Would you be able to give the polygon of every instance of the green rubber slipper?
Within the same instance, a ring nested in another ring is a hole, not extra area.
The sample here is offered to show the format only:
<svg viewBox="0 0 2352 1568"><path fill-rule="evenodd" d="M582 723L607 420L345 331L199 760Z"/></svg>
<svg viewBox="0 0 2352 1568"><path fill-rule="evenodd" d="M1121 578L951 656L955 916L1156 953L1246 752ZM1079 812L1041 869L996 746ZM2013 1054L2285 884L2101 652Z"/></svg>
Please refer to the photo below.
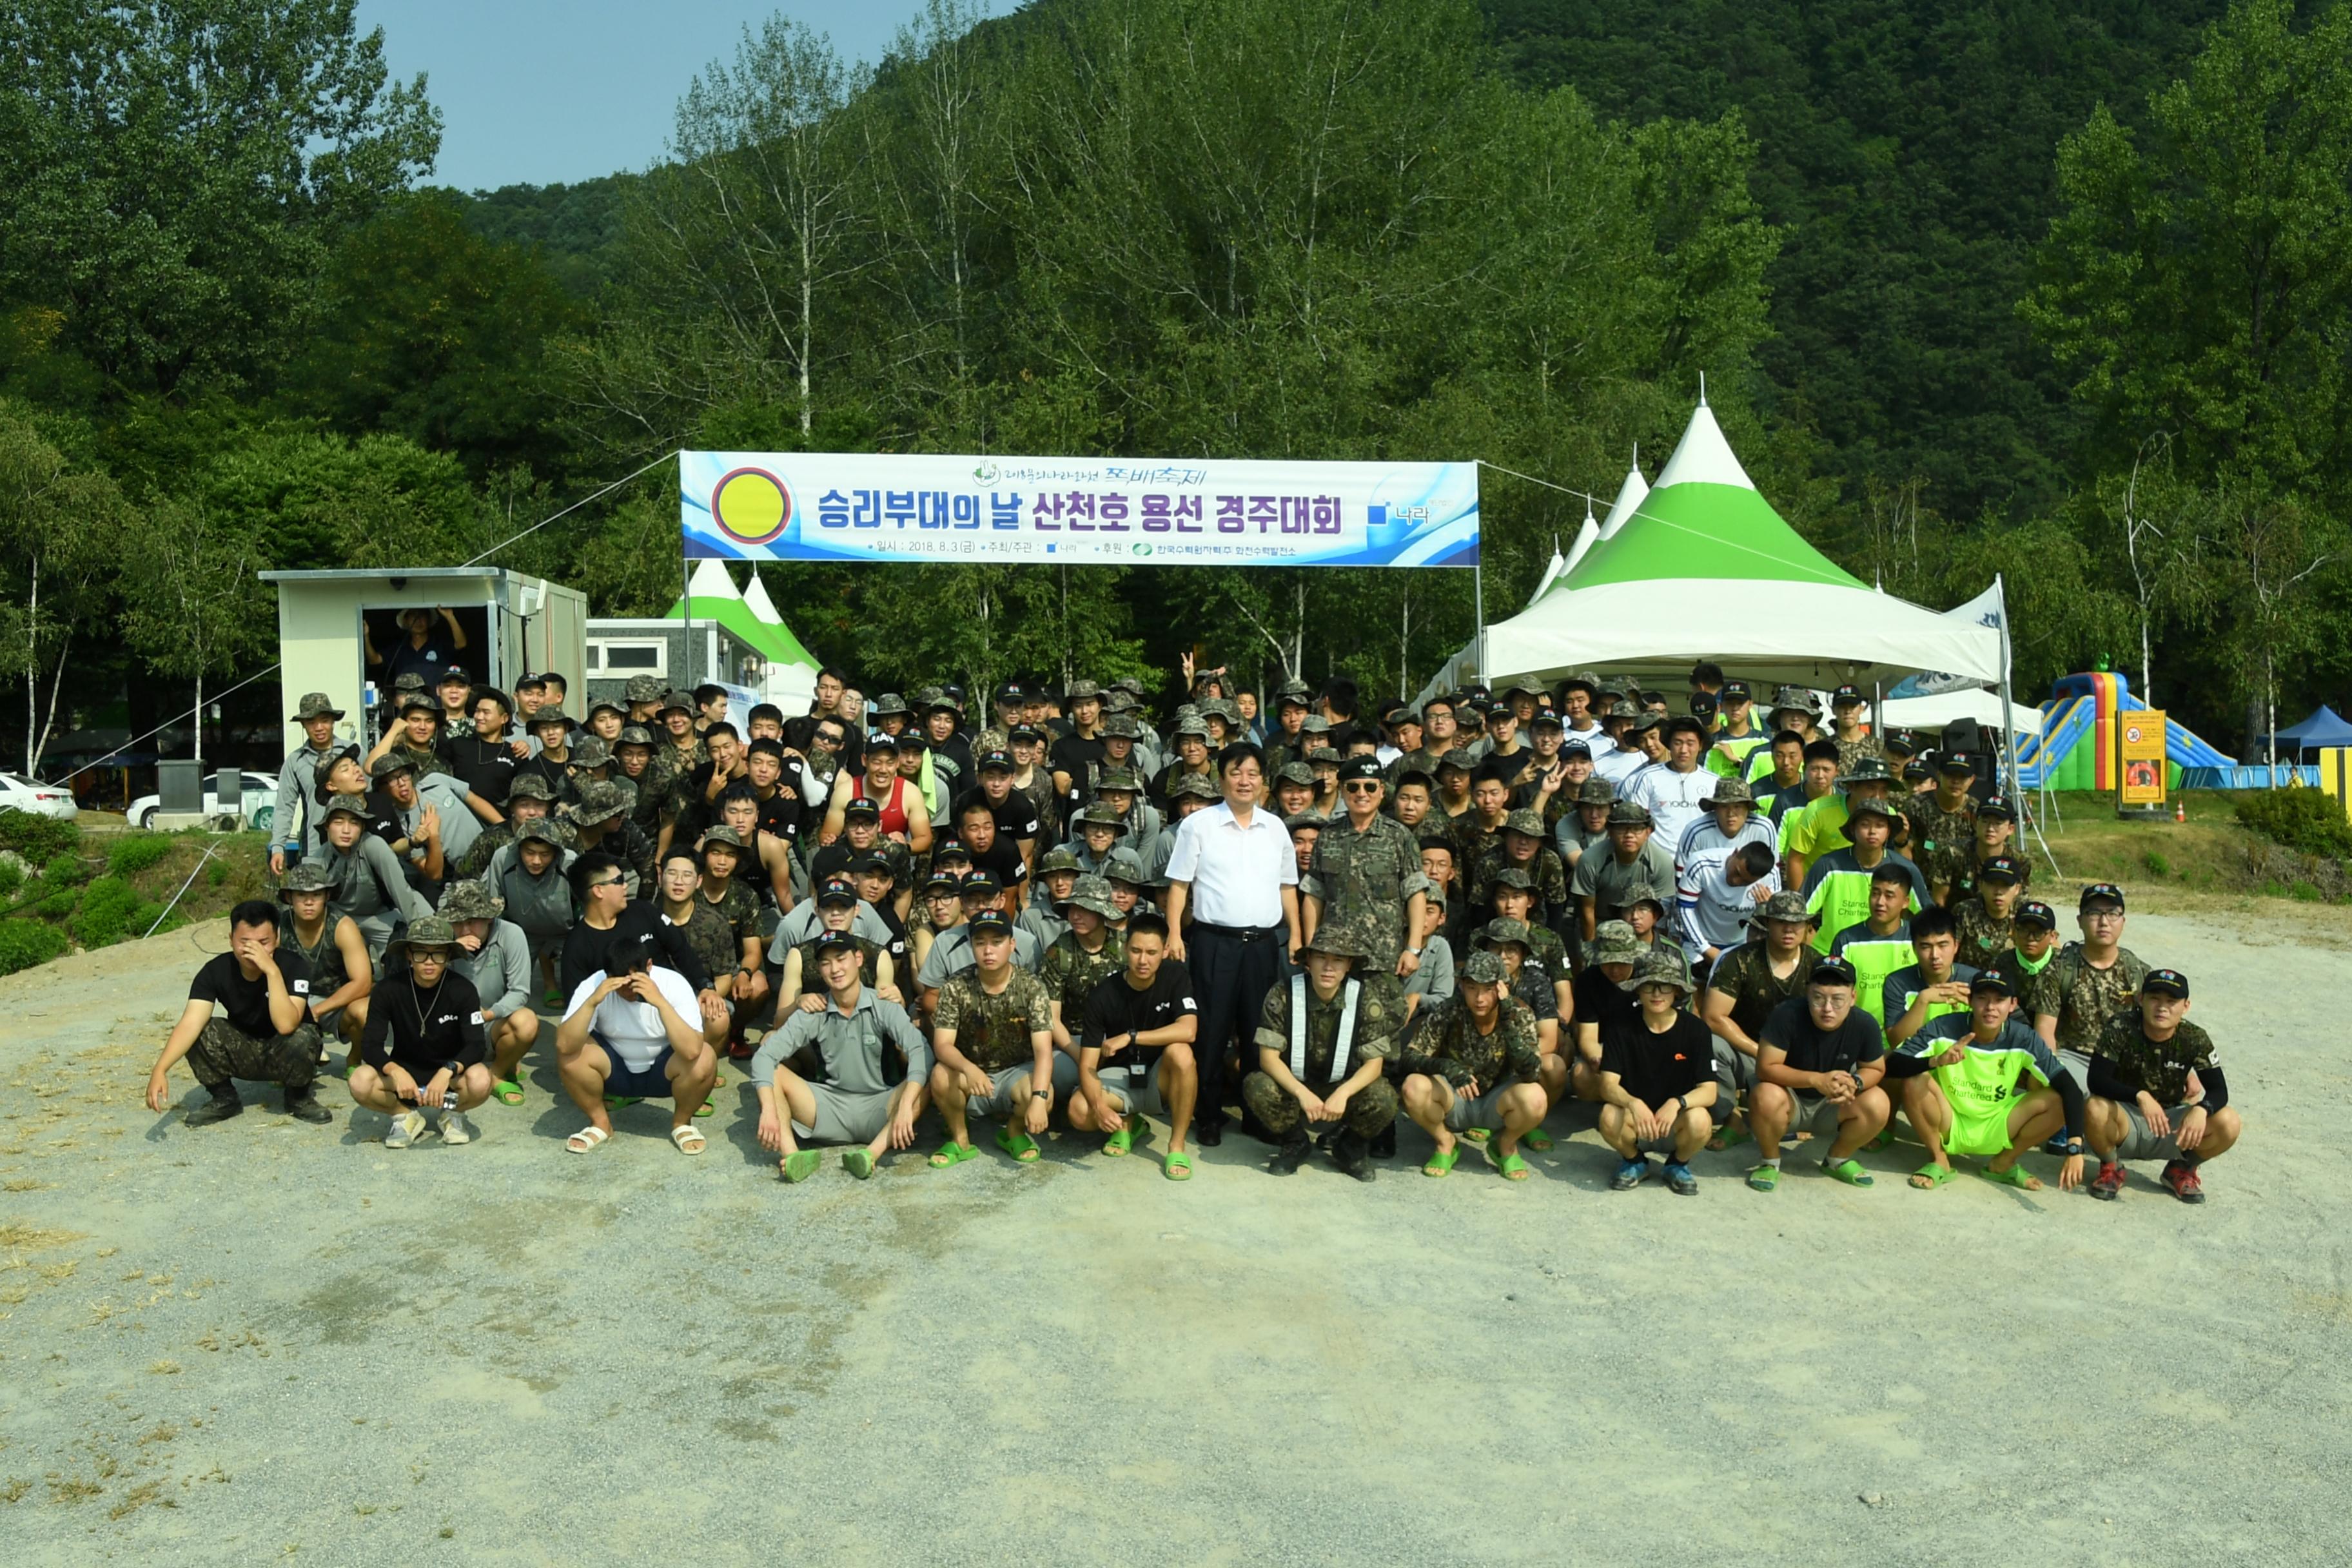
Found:
<svg viewBox="0 0 2352 1568"><path fill-rule="evenodd" d="M1034 1163L1040 1158L1040 1151L1034 1140L1024 1132L1015 1132L1010 1127L998 1130L995 1140L999 1147L1019 1163Z"/></svg>
<svg viewBox="0 0 2352 1568"><path fill-rule="evenodd" d="M1820 1163L1824 1173L1848 1184L1858 1187L1868 1187L1874 1184L1874 1178L1852 1157L1834 1162L1826 1158Z"/></svg>
<svg viewBox="0 0 2352 1568"><path fill-rule="evenodd" d="M980 1152L976 1146L957 1143L950 1141L930 1155L929 1163L936 1168L950 1168L978 1157Z"/></svg>
<svg viewBox="0 0 2352 1568"><path fill-rule="evenodd" d="M625 1096L607 1096L604 1100L608 1108L625 1108L640 1103L643 1097Z"/></svg>
<svg viewBox="0 0 2352 1568"><path fill-rule="evenodd" d="M500 1079L494 1086L493 1095L503 1104L510 1106L519 1106L524 1103L526 1096L524 1089L518 1081L509 1079Z"/></svg>
<svg viewBox="0 0 2352 1568"><path fill-rule="evenodd" d="M845 1151L842 1163L845 1169L854 1177L860 1180L869 1179L875 1172L875 1160L870 1151L861 1147Z"/></svg>
<svg viewBox="0 0 2352 1568"><path fill-rule="evenodd" d="M1447 1176L1454 1167L1462 1152L1461 1146L1457 1143L1454 1147L1442 1152L1434 1152L1422 1168L1422 1173L1425 1177L1441 1178Z"/></svg>
<svg viewBox="0 0 2352 1568"><path fill-rule="evenodd" d="M1752 1135L1746 1125L1727 1123L1715 1133L1706 1145L1707 1150L1717 1152L1729 1149L1749 1141Z"/></svg>
<svg viewBox="0 0 2352 1568"><path fill-rule="evenodd" d="M1484 1144L1490 1135L1490 1129L1474 1127L1465 1131L1458 1135L1462 1140L1475 1144Z"/></svg>
<svg viewBox="0 0 2352 1568"><path fill-rule="evenodd" d="M1108 1157L1119 1157L1127 1155L1132 1148L1137 1129L1136 1118L1131 1114L1123 1117L1121 1128L1117 1131L1107 1134L1101 1152Z"/></svg>
<svg viewBox="0 0 2352 1568"><path fill-rule="evenodd" d="M1532 1129L1522 1135L1520 1142L1526 1147L1539 1152L1548 1151L1554 1146L1555 1140L1539 1126Z"/></svg>
<svg viewBox="0 0 2352 1568"><path fill-rule="evenodd" d="M1165 1158L1163 1164L1163 1174L1171 1181L1187 1181L1192 1177L1192 1166L1189 1153L1182 1152L1171 1152Z"/></svg>
<svg viewBox="0 0 2352 1568"><path fill-rule="evenodd" d="M1525 1159L1516 1152L1507 1155L1497 1155L1491 1148L1488 1152L1489 1162L1499 1173L1508 1180L1524 1181L1529 1177L1530 1170Z"/></svg>
<svg viewBox="0 0 2352 1568"><path fill-rule="evenodd" d="M1884 1129L1864 1145L1864 1149L1869 1152L1877 1152L1892 1146L1895 1139L1895 1133L1891 1125Z"/></svg>
<svg viewBox="0 0 2352 1568"><path fill-rule="evenodd" d="M1769 1164L1760 1164L1748 1173L1746 1179L1747 1184L1750 1189L1764 1193L1776 1191L1780 1173L1780 1166Z"/></svg>
<svg viewBox="0 0 2352 1568"><path fill-rule="evenodd" d="M798 1184L816 1173L821 1164L821 1156L815 1150L795 1150L784 1158L781 1164L781 1177L786 1184Z"/></svg>
<svg viewBox="0 0 2352 1568"><path fill-rule="evenodd" d="M1976 1173L1989 1182L2023 1191L2039 1191L2043 1186L2039 1179L2025 1171L2020 1164L2012 1164L2007 1171L1996 1171L1989 1166L1981 1168Z"/></svg>
<svg viewBox="0 0 2352 1568"><path fill-rule="evenodd" d="M1920 1190L1935 1190L1955 1179L1958 1172L1948 1165L1939 1165L1931 1161L1924 1164L1912 1173L1910 1185Z"/></svg>

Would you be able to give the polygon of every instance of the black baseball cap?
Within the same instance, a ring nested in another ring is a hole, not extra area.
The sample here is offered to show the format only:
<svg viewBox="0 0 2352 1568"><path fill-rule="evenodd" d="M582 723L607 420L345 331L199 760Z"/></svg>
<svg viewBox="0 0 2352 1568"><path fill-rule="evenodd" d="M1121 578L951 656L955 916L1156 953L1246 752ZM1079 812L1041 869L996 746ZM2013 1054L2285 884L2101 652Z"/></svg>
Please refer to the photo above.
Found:
<svg viewBox="0 0 2352 1568"><path fill-rule="evenodd" d="M996 878L988 872L975 872L962 879L959 891L964 896L993 899L1001 896L1003 889Z"/></svg>
<svg viewBox="0 0 2352 1568"><path fill-rule="evenodd" d="M879 804L868 797L856 796L845 803L843 808L845 820L853 816L878 818L880 812Z"/></svg>
<svg viewBox="0 0 2352 1568"><path fill-rule="evenodd" d="M975 938L982 935L1011 936L1013 928L1012 921L1003 910L992 908L976 912L968 920L967 926L970 936Z"/></svg>
<svg viewBox="0 0 2352 1568"><path fill-rule="evenodd" d="M1866 702L1866 699L1859 688L1852 684L1842 684L1832 693L1831 703L1832 707L1848 704L1862 704Z"/></svg>
<svg viewBox="0 0 2352 1568"><path fill-rule="evenodd" d="M962 879L951 873L935 872L923 882L922 891L926 897L942 893L961 895Z"/></svg>
<svg viewBox="0 0 2352 1568"><path fill-rule="evenodd" d="M1945 752L1938 760L1937 766L1940 773L1957 774L1972 774L1976 769L1973 760L1968 753L1958 752Z"/></svg>
<svg viewBox="0 0 2352 1568"><path fill-rule="evenodd" d="M866 734L863 742L864 751L869 753L879 752L888 752L895 754L898 749L899 742L898 737L886 731L875 731Z"/></svg>
<svg viewBox="0 0 2352 1568"><path fill-rule="evenodd" d="M2097 882L2084 888L2078 905L2078 912L2088 912L2095 902L2112 902L2119 911L2126 906L2124 890L2118 885L2109 882Z"/></svg>
<svg viewBox="0 0 2352 1568"><path fill-rule="evenodd" d="M2143 994L2166 995L2185 1000L2189 996L2189 982L2182 973L2175 969L2164 968L2150 970L2143 980L2140 990Z"/></svg>
<svg viewBox="0 0 2352 1568"><path fill-rule="evenodd" d="M2015 996L2014 988L2009 977L1998 969L1985 969L1978 973L1970 982L1970 993L1990 992L2005 996Z"/></svg>
<svg viewBox="0 0 2352 1568"><path fill-rule="evenodd" d="M820 958L831 952L858 952L859 949L856 938L849 931L827 930L817 936L813 942L814 955Z"/></svg>
<svg viewBox="0 0 2352 1568"><path fill-rule="evenodd" d="M992 750L982 754L975 763L975 772L982 773L992 771L1013 773L1017 771L1016 765L1007 751Z"/></svg>
<svg viewBox="0 0 2352 1568"><path fill-rule="evenodd" d="M1339 771L1339 778L1344 782L1368 780L1381 783L1384 779L1384 770L1375 755L1360 755L1343 762Z"/></svg>
<svg viewBox="0 0 2352 1568"><path fill-rule="evenodd" d="M829 904L845 904L854 905L860 901L854 884L843 878L835 877L825 880L816 892L815 900L820 907Z"/></svg>
<svg viewBox="0 0 2352 1568"><path fill-rule="evenodd" d="M2056 930L2056 919L2054 911L2048 903L2036 900L2030 900L2021 903L2012 916L2012 925L2023 924L2051 931Z"/></svg>
<svg viewBox="0 0 2352 1568"><path fill-rule="evenodd" d="M1996 794L1986 796L1977 806L1976 814L1979 819L1990 818L2000 820L2017 821L2017 814L2011 801L2004 795Z"/></svg>
<svg viewBox="0 0 2352 1568"><path fill-rule="evenodd" d="M1978 869L1977 875L1979 881L1990 879L2017 883L2025 880L2025 869L2016 858L2007 856L1996 856L1984 862Z"/></svg>
<svg viewBox="0 0 2352 1568"><path fill-rule="evenodd" d="M1841 957L1832 956L1819 960L1813 966L1808 981L1809 984L1840 985L1853 986L1857 984L1856 972L1852 963Z"/></svg>
<svg viewBox="0 0 2352 1568"><path fill-rule="evenodd" d="M1727 680L1722 686L1720 695L1722 702L1727 703L1749 700L1750 697L1750 689L1746 681L1735 679Z"/></svg>

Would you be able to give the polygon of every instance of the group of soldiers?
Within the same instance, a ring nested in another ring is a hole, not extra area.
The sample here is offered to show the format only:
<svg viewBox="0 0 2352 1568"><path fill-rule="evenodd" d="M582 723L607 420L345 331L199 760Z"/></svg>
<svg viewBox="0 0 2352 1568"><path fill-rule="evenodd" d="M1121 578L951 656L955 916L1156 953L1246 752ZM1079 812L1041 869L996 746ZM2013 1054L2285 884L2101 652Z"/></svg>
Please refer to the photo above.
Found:
<svg viewBox="0 0 2352 1568"><path fill-rule="evenodd" d="M699 1154L715 1090L740 1073L785 1181L814 1175L829 1143L859 1178L938 1117L937 1168L975 1158L975 1117L1010 1159L1032 1163L1056 1122L1122 1157L1166 1122L1161 1170L1178 1181L1232 1130L1265 1140L1281 1174L1314 1155L1370 1181L1408 1119L1430 1140L1422 1173L1443 1178L1472 1146L1505 1178L1524 1181L1555 1110L1586 1102L1617 1163L1613 1185L1696 1193L1697 1153L1758 1144L1747 1185L1773 1192L1789 1140L1813 1141L1826 1176L1863 1187L1900 1113L1925 1154L1909 1184L1938 1189L1968 1157L1990 1181L2038 1188L2022 1156L2048 1153L2063 1185L2120 1196L2126 1162L2161 1159L2160 1185L2187 1203L2242 1130L2210 1037L2189 1019L2189 981L2124 949L2122 889L2087 888L2063 945L1984 757L1871 726L1860 690L1756 692L1703 663L1680 698L1588 674L1362 707L1349 681L1237 690L1222 671L1192 671L1163 729L1137 680L867 693L827 669L803 713L761 704L736 722L723 688L675 691L642 676L574 719L560 677L530 677L508 694L440 658L394 676L389 720L367 750L339 738L343 714L321 693L303 697L276 808L278 900L240 904L150 1078L155 1110L181 1060L209 1093L185 1118L199 1126L242 1111L236 1080L280 1083L293 1116L325 1122L314 1081L340 1069L355 1105L385 1117L385 1146L470 1142L483 1104L523 1105L541 1037L583 1124L565 1147L587 1154L612 1138L614 1108L667 1099L675 1146Z"/></svg>

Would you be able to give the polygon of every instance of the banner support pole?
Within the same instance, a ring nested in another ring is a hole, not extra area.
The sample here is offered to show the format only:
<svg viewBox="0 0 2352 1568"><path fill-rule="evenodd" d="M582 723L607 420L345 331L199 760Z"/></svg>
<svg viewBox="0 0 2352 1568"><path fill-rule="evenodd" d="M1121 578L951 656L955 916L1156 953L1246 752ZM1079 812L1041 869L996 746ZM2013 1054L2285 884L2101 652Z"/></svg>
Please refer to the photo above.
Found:
<svg viewBox="0 0 2352 1568"><path fill-rule="evenodd" d="M1474 564L1474 615L1476 622L1475 639L1477 665L1476 678L1479 682L1488 681L1486 648L1486 629L1483 604L1483 548L1479 561Z"/></svg>
<svg viewBox="0 0 2352 1568"><path fill-rule="evenodd" d="M690 692L694 685L694 616L691 605L691 563L685 548L686 541L682 534L681 542L681 605L685 630L684 660L686 680L685 689Z"/></svg>

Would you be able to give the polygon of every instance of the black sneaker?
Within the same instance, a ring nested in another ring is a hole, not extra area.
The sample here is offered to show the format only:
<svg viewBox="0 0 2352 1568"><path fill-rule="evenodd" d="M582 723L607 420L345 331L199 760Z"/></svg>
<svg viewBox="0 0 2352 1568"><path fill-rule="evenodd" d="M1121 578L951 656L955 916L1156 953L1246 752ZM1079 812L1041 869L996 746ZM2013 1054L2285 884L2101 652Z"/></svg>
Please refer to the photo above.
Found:
<svg viewBox="0 0 2352 1568"><path fill-rule="evenodd" d="M1392 1121L1370 1142L1369 1152L1370 1157L1379 1160L1392 1159L1396 1153L1396 1124Z"/></svg>
<svg viewBox="0 0 2352 1568"><path fill-rule="evenodd" d="M299 1094L288 1093L285 1103L286 1113L295 1119L310 1124L325 1124L333 1121L333 1112L318 1101L313 1092L305 1090Z"/></svg>
<svg viewBox="0 0 2352 1568"><path fill-rule="evenodd" d="M1343 1134L1333 1141L1328 1152L1339 1171L1361 1182L1370 1183L1376 1179L1376 1172L1369 1158L1367 1140L1352 1134Z"/></svg>
<svg viewBox="0 0 2352 1568"><path fill-rule="evenodd" d="M1268 1170L1273 1173L1283 1175L1295 1173L1306 1161L1313 1146L1301 1130L1295 1131L1278 1149L1268 1163Z"/></svg>
<svg viewBox="0 0 2352 1568"><path fill-rule="evenodd" d="M1199 1147L1214 1148L1221 1146L1224 1126L1224 1118L1222 1110L1212 1109L1197 1121L1192 1131L1192 1140Z"/></svg>
<svg viewBox="0 0 2352 1568"><path fill-rule="evenodd" d="M232 1090L223 1094L217 1094L206 1103L189 1110L184 1119L185 1125L192 1127L202 1127L224 1121L241 1114L245 1108L240 1098Z"/></svg>

